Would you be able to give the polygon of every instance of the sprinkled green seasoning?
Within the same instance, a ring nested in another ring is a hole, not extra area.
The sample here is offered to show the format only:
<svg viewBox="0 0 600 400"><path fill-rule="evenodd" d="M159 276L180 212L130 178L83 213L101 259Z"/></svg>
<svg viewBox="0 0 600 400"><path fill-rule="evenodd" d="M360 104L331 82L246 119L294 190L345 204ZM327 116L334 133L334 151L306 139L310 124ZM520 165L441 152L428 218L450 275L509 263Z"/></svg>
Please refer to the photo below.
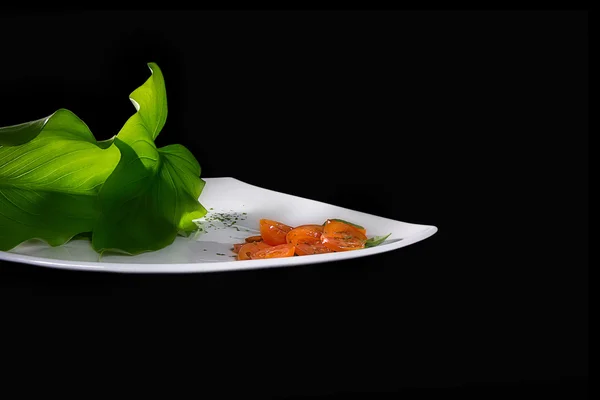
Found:
<svg viewBox="0 0 600 400"><path fill-rule="evenodd" d="M213 228L218 228L233 227L238 221L242 221L247 220L246 213L241 214L233 212L227 213L211 213L207 214L204 218L204 222L208 223L208 227ZM216 225L216 223L223 224L223 227Z"/></svg>

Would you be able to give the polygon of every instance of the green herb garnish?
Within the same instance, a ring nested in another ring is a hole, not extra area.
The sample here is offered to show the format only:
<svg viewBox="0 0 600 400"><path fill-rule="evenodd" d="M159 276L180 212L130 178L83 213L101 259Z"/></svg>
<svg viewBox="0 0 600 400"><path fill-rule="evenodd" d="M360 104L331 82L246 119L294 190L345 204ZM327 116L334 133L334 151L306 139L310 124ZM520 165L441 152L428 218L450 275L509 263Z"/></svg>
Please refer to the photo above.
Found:
<svg viewBox="0 0 600 400"><path fill-rule="evenodd" d="M374 247L379 245L383 243L391 234L390 232L390 234L383 236L375 236L367 240L365 244L365 247Z"/></svg>

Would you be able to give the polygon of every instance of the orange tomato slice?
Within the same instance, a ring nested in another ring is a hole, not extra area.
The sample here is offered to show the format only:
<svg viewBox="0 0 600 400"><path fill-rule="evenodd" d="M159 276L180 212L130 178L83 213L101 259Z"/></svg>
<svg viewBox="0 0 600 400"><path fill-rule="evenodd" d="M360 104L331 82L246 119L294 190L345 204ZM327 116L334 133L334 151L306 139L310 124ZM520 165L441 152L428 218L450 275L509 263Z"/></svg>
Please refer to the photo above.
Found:
<svg viewBox="0 0 600 400"><path fill-rule="evenodd" d="M323 226L317 225L302 225L292 229L287 233L286 238L287 243L292 244L295 246L301 243L310 244L321 243L321 236L323 232Z"/></svg>
<svg viewBox="0 0 600 400"><path fill-rule="evenodd" d="M261 241L259 242L254 242L243 244L239 250L237 260L247 260L251 259L254 254L259 251L268 248L273 247Z"/></svg>
<svg viewBox="0 0 600 400"><path fill-rule="evenodd" d="M295 246L295 254L300 256L329 253L333 251L323 244L319 242L319 243L310 244L304 243L300 243Z"/></svg>
<svg viewBox="0 0 600 400"><path fill-rule="evenodd" d="M292 227L277 221L266 219L260 219L260 232L264 242L270 245L274 246L284 244L286 244L286 236L288 232L292 230Z"/></svg>
<svg viewBox="0 0 600 400"><path fill-rule="evenodd" d="M252 259L260 259L275 258L290 257L294 256L295 252L295 247L290 244L282 244L280 245L272 246L259 250L249 256Z"/></svg>
<svg viewBox="0 0 600 400"><path fill-rule="evenodd" d="M366 229L349 221L347 221L339 219L330 219L330 220L344 223L348 223L347 224L352 226L358 230L365 235L366 235Z"/></svg>
<svg viewBox="0 0 600 400"><path fill-rule="evenodd" d="M247 243L236 243L238 244L233 244L233 248L232 251L237 254L238 254L241 247Z"/></svg>
<svg viewBox="0 0 600 400"><path fill-rule="evenodd" d="M333 251L343 251L354 250L364 248L367 238L361 231L353 226L343 222L332 220L327 220L321 238L322 244Z"/></svg>
<svg viewBox="0 0 600 400"><path fill-rule="evenodd" d="M245 241L247 243L262 241L263 240L262 236L258 235L256 236L251 236L246 238Z"/></svg>

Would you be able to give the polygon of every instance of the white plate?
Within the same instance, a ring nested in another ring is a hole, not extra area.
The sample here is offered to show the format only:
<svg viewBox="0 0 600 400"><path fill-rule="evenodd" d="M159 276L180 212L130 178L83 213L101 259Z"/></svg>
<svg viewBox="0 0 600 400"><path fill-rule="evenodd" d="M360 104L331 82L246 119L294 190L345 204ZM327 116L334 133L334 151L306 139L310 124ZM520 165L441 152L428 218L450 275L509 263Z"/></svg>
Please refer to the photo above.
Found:
<svg viewBox="0 0 600 400"><path fill-rule="evenodd" d="M28 241L7 252L0 251L0 260L23 263L55 268L130 273L159 273L210 272L291 266L326 262L366 256L398 249L430 237L438 230L435 226L414 224L397 221L253 186L233 178L204 178L206 184L199 200L209 211L205 217L197 222L204 230L187 238L177 237L173 244L163 249L134 256L116 255L103 255L100 259L87 240L74 240L62 246L52 247L41 241ZM337 218L353 222L365 227L369 236L391 234L384 243L376 247L344 252L275 259L236 261L231 250L233 243L243 242L245 237L258 233L258 225L261 218L277 220L292 226L304 224L320 223L329 218Z"/></svg>

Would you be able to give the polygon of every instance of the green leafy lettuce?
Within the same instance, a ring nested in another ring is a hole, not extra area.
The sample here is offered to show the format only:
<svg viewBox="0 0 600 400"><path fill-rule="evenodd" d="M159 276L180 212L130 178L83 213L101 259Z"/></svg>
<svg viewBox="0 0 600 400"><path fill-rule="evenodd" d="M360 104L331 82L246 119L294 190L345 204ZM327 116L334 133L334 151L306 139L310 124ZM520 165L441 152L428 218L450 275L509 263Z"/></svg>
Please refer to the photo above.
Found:
<svg viewBox="0 0 600 400"><path fill-rule="evenodd" d="M41 239L53 246L61 245L74 238L91 237L92 245L99 253L110 250L133 254L160 249L172 243L178 233L192 231L197 227L192 221L205 215L207 210L197 201L205 183L200 177L200 166L191 152L181 145L173 145L157 148L154 141L164 126L167 118L167 105L164 78L158 64L148 63L152 75L143 85L131 93L130 98L137 112L129 118L119 133L111 140L98 142L83 121L70 111L61 109L46 118L22 124L0 128L0 250L8 250L28 239Z"/></svg>

